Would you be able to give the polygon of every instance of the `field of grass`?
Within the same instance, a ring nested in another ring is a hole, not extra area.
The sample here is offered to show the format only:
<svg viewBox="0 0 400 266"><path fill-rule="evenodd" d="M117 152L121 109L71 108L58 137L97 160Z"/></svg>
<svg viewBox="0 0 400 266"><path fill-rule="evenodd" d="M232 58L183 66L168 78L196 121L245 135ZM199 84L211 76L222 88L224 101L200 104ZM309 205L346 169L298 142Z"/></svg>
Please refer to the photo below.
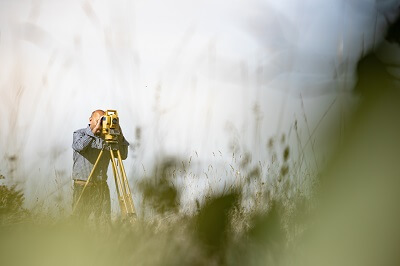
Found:
<svg viewBox="0 0 400 266"><path fill-rule="evenodd" d="M223 190L208 194L198 201L196 211L189 213L180 211L179 200L181 189L174 180L187 170L181 160L168 159L154 166L154 170L148 172L147 181L140 184L139 188L144 196L143 205L151 213L131 224L117 216L110 225L94 220L79 224L61 210L59 216L47 213L45 209L27 210L23 208L23 194L17 187L1 186L0 252L2 265L217 265L379 265L397 265L400 260L397 249L400 237L399 222L399 170L398 157L400 128L396 122L399 111L398 90L389 90L384 93L362 101L345 136L343 145L319 172L300 172L295 166L297 161L287 159L292 156L288 145L283 145L281 150L271 142L272 149L275 153L266 169L254 167L260 164L251 162L249 154L238 155L236 164L229 165L234 182ZM308 185L296 183L296 180L308 180Z"/></svg>
<svg viewBox="0 0 400 266"><path fill-rule="evenodd" d="M217 265L226 264L235 265L268 263L279 264L283 253L293 248L308 226L302 219L314 207L313 193L316 182L315 173L301 173L308 178L295 178L303 169L297 169L290 158L291 154L284 135L277 140L271 139L266 147L271 155L268 161L253 162L250 151L238 155L232 154L231 163L227 163L221 167L211 164L199 177L193 172L194 157L188 160L166 159L157 164L137 186L142 196L139 217L133 224L123 220L117 213L110 224L92 218L85 222L79 222L70 217L70 209L60 204L57 211L50 212L40 204L32 209L26 209L23 204L24 194L17 186L1 186L1 229L0 254L5 265L132 265ZM189 207L181 206L183 197L187 199L191 196L186 194L190 189L184 185L195 186L201 183L204 191L201 198L192 199ZM57 205L57 201L51 203Z"/></svg>

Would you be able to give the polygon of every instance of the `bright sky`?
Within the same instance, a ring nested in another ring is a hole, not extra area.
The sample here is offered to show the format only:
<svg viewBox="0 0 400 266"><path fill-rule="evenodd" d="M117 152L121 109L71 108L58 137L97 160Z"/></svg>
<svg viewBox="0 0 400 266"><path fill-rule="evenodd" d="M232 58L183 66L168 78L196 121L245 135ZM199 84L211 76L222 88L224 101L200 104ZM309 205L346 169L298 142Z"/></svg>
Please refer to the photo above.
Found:
<svg viewBox="0 0 400 266"><path fill-rule="evenodd" d="M287 132L296 118L304 126L300 94L304 99L304 111L312 128L316 125L329 104L338 96L339 100L335 110L347 110L351 100L347 91L351 88L355 63L362 51L372 48L375 28L379 29L385 26L382 16L377 13L375 1L357 0L349 1L343 0L227 1L141 0L85 1L81 0L55 1L48 0L14 1L0 0L0 109L3 121L0 137L0 157L19 154L17 175L26 176L25 184L29 189L28 197L40 197L39 188L45 186L47 191L52 191L54 184L68 180L72 166L72 131L86 126L91 111L95 109L117 109L127 139L134 145L136 128L141 128L141 145L126 161L127 174L140 175L141 168L150 168L156 159L166 155L180 156L187 159L197 151L200 162L213 160L212 152L220 151L228 161L231 154L230 143L234 140L241 147L251 151L256 159L263 159L267 153L265 146L269 138L280 132ZM0 173L7 176L14 163L4 160L0 165ZM387 12L395 1L378 1L380 12ZM254 105L259 107L260 125L256 127ZM337 83L342 89L338 94ZM339 78L333 79L335 71Z"/></svg>

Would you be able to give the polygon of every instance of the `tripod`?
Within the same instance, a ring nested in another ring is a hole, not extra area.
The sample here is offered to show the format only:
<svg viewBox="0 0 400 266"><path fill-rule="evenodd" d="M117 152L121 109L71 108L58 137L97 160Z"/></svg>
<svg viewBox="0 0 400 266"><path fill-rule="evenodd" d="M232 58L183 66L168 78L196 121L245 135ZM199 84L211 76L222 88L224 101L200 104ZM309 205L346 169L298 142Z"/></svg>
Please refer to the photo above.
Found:
<svg viewBox="0 0 400 266"><path fill-rule="evenodd" d="M104 144L93 167L85 184L80 195L79 196L73 209L73 213L74 213L85 190L91 179L100 160L100 159L107 149L110 153L110 157L112 165L113 172L118 198L119 204L121 211L123 217L135 217L135 210L130 189L121 157L120 151L119 150L118 141L112 140L105 140ZM120 166L118 170L117 164ZM114 153L114 152L116 152L116 157Z"/></svg>

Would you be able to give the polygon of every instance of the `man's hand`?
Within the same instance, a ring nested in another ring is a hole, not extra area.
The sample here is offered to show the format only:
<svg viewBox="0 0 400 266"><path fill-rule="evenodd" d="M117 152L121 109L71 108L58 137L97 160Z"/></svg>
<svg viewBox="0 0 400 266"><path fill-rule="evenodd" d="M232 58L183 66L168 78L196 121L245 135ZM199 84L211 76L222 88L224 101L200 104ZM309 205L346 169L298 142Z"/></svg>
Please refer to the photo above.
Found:
<svg viewBox="0 0 400 266"><path fill-rule="evenodd" d="M101 124L103 116L101 116L98 120L95 126L92 130L93 134L98 135L102 132L101 131L102 125Z"/></svg>

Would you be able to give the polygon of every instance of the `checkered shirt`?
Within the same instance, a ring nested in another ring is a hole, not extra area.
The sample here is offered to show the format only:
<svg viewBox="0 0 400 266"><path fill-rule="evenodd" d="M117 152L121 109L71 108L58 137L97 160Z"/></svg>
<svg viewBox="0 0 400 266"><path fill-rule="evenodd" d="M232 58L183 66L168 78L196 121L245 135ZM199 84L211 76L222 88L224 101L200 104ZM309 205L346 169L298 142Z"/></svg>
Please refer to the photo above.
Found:
<svg viewBox="0 0 400 266"><path fill-rule="evenodd" d="M100 152L103 147L104 140L97 136L93 134L89 126L78 130L73 133L73 141L72 145L73 151L73 167L72 178L75 180L87 180L92 169L97 159ZM107 178L107 171L110 160L110 152L105 151L102 156L96 168L92 178L93 181L105 181ZM123 141L119 143L119 148L123 161L127 156L129 143L123 137Z"/></svg>

